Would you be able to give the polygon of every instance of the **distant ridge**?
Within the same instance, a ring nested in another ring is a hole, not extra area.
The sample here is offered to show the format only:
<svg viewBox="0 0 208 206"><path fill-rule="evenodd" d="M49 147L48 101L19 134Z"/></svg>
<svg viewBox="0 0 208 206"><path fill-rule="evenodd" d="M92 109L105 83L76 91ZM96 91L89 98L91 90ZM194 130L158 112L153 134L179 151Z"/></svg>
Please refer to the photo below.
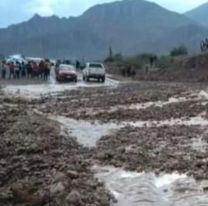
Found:
<svg viewBox="0 0 208 206"><path fill-rule="evenodd" d="M194 20L202 25L207 26L208 28L208 2L192 10L185 13L186 16Z"/></svg>
<svg viewBox="0 0 208 206"><path fill-rule="evenodd" d="M161 7L155 3L142 0L124 0L111 3L107 3L93 6L86 11L79 17L64 18L60 18L56 16L46 17L42 17L36 14L29 20L20 24L10 26L6 29L0 29L0 47L1 53L7 55L15 53L22 53L31 56L40 56L58 58L81 58L100 59L106 57L110 45L114 52L120 52L125 55L129 55L147 52L167 53L171 49L182 44L187 47L191 52L195 52L199 51L199 42L208 35L208 29L199 24L195 21L184 15L173 12Z"/></svg>

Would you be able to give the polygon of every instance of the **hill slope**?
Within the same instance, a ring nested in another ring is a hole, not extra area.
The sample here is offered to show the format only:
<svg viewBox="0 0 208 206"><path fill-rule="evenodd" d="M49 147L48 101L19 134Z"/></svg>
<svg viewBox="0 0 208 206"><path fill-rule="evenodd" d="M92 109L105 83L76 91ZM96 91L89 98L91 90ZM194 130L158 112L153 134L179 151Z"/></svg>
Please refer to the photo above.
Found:
<svg viewBox="0 0 208 206"><path fill-rule="evenodd" d="M21 53L29 55L52 57L102 58L106 56L108 51L109 45L113 47L114 52L121 52L126 55L145 52L156 52L160 53L169 51L173 47L182 44L195 51L199 48L196 42L200 42L208 32L208 30L197 24L185 16L174 12L169 11L153 3L142 0L125 0L122 1L94 6L85 12L80 17L72 18L59 18L55 16L49 17L41 17L36 15L29 21L0 30L0 44L1 52L6 55L14 53ZM183 28L189 28L187 36L187 29ZM197 31L193 29L197 27Z"/></svg>
<svg viewBox="0 0 208 206"><path fill-rule="evenodd" d="M185 13L186 16L194 20L199 23L208 27L208 3L206 3L192 10Z"/></svg>

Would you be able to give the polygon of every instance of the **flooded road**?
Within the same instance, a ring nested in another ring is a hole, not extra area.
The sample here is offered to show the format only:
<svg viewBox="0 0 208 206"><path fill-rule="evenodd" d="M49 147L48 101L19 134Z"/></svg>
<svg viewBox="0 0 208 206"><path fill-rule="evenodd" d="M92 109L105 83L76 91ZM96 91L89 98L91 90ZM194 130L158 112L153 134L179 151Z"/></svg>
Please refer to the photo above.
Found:
<svg viewBox="0 0 208 206"><path fill-rule="evenodd" d="M86 83L82 81L80 76L78 83L59 84L52 77L48 83L29 85L6 85L3 90L7 96L34 98L38 99L42 97L44 101L27 101L21 102L21 98L14 102L14 108L11 100L5 100L3 107L9 107L8 111L12 112L21 109L23 114L27 111L28 118L34 117L49 122L57 126L56 130L57 134L53 138L59 140L59 133L63 137L70 142L71 147L66 149L67 153L74 151L77 156L71 160L75 162L64 165L61 158L67 162L71 155L64 157L64 153L60 150L52 151L52 161L54 155L61 160L61 171L67 165L71 166L73 171L68 174L77 176L82 170L82 165L88 165L92 172L91 177L104 183L105 187L114 197L111 202L111 206L203 206L208 205L208 194L207 169L208 133L205 129L208 125L208 94L207 90L179 92L174 88L166 93L166 88L164 89L159 86L158 90L154 88L141 89L140 85L122 85L116 81L108 78L104 84L93 83ZM103 195L94 192L95 186L86 180L85 185L91 186L89 191L99 198ZM49 130L45 130L44 123L37 126L36 132L44 132L45 139ZM74 187L81 189L83 178L78 187L73 180ZM26 132L25 137L30 130L25 122ZM84 164L76 164L78 156L80 161ZM18 116L19 110L10 117ZM42 144L47 148L47 141ZM181 114L177 116L171 116L175 113ZM7 120L9 129L11 121ZM57 170L60 168L53 162ZM107 198L106 206L110 205ZM38 123L30 122L34 126ZM41 133L39 140L43 139ZM103 118L99 119L100 114ZM52 98L43 98L48 96ZM148 112L152 114L147 116Z"/></svg>
<svg viewBox="0 0 208 206"><path fill-rule="evenodd" d="M79 88L88 87L86 88L99 87L111 87L113 88L118 86L119 82L115 80L108 78L106 78L106 82L104 84L102 83L93 82L87 83L83 81L82 80L82 76L83 75L79 74L79 78L77 83L58 83L54 78L54 76L51 76L49 81L45 83L38 84L24 85L19 84L15 85L4 85L3 88L4 93L9 95L16 96L32 98L38 98L50 95L57 95L62 92L67 91L74 90Z"/></svg>

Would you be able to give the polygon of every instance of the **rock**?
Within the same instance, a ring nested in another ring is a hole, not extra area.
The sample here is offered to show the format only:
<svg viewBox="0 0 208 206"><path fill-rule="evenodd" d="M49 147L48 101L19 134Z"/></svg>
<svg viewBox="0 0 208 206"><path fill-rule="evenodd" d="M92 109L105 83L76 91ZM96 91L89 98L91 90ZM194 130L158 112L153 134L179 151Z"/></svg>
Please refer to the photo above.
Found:
<svg viewBox="0 0 208 206"><path fill-rule="evenodd" d="M98 205L92 204L88 204L85 206L96 206Z"/></svg>
<svg viewBox="0 0 208 206"><path fill-rule="evenodd" d="M109 203L109 197L100 195L99 197L98 197L100 201L102 204L103 205L108 205ZM115 198L114 201L116 201Z"/></svg>
<svg viewBox="0 0 208 206"><path fill-rule="evenodd" d="M0 165L5 166L7 164L6 160L2 159L0 161Z"/></svg>
<svg viewBox="0 0 208 206"><path fill-rule="evenodd" d="M66 174L67 174L67 176L71 179L76 179L80 176L79 175L76 171L68 170Z"/></svg>
<svg viewBox="0 0 208 206"><path fill-rule="evenodd" d="M69 194L66 198L66 203L70 204L69 205L71 204L75 206L82 206L84 205L82 201L81 196L79 192L75 190L73 190L73 191L69 193Z"/></svg>
<svg viewBox="0 0 208 206"><path fill-rule="evenodd" d="M106 156L104 152L100 152L97 154L97 158L101 160L104 160Z"/></svg>
<svg viewBox="0 0 208 206"><path fill-rule="evenodd" d="M37 143L32 143L30 146L30 150L34 150L34 151L39 149L39 147Z"/></svg>
<svg viewBox="0 0 208 206"><path fill-rule="evenodd" d="M12 195L13 196L10 190L4 189L5 190L1 190L0 193L0 203L2 200L2 202L6 200L12 199Z"/></svg>
<svg viewBox="0 0 208 206"><path fill-rule="evenodd" d="M79 186L79 182L78 179L74 179L71 181L71 185L76 188L77 187Z"/></svg>
<svg viewBox="0 0 208 206"><path fill-rule="evenodd" d="M117 152L123 154L121 153L125 153L125 151L126 151L124 146L121 146L117 148L116 151Z"/></svg>
<svg viewBox="0 0 208 206"><path fill-rule="evenodd" d="M64 182L67 178L67 177L64 173L60 172L57 172L54 178L54 183L60 182Z"/></svg>
<svg viewBox="0 0 208 206"><path fill-rule="evenodd" d="M45 197L41 197L37 195L33 194L30 194L29 191L26 190L21 187L23 186L15 185L11 187L11 190L13 194L15 200L22 203L27 203L34 206L39 206L45 203Z"/></svg>
<svg viewBox="0 0 208 206"><path fill-rule="evenodd" d="M58 182L57 184L54 184L50 186L50 193L51 195L55 195L55 194L63 192L65 189L65 188L62 182Z"/></svg>

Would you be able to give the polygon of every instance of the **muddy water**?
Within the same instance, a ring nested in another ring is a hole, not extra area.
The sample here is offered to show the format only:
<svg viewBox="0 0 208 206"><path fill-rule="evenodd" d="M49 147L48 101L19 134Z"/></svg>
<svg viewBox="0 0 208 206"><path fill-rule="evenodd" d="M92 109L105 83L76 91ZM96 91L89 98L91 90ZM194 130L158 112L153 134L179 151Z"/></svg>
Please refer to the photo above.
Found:
<svg viewBox="0 0 208 206"><path fill-rule="evenodd" d="M199 99L201 99L208 100L208 91L202 90L197 94L199 95L197 95Z"/></svg>
<svg viewBox="0 0 208 206"><path fill-rule="evenodd" d="M147 108L152 106L157 107L162 107L169 104L176 103L185 102L189 100L188 98L184 97L172 97L167 101L162 101L150 102L140 103L128 105L120 105L112 107L111 107L109 111L112 112L116 111L120 109L137 109L135 110L147 109Z"/></svg>
<svg viewBox="0 0 208 206"><path fill-rule="evenodd" d="M121 122L115 123L111 122L107 123L101 123L97 121L91 121L93 122L82 120L77 120L69 118L62 116L49 116L48 118L56 121L60 123L62 127L62 132L64 132L68 135L75 137L78 141L78 142L84 146L89 147L95 147L97 142L101 137L112 134L114 132L118 131L118 130L127 126L138 127L140 128L145 127L153 127L172 126L177 125L196 126L207 126L208 124L208 120L203 118L204 117L195 117L188 119L175 119L160 121L147 121L125 122ZM200 151L207 146L204 141L200 140L200 138L196 138L196 141L194 138L192 147L196 150L200 150Z"/></svg>
<svg viewBox="0 0 208 206"><path fill-rule="evenodd" d="M113 123L105 124L99 124L98 122L94 122L92 123L88 121L78 120L76 120L68 118L61 116L51 116L50 119L57 121L62 125L62 129L69 135L75 137L78 141L78 142L84 146L89 147L95 147L98 140L102 137L106 135L108 135L112 133L116 130L117 130L122 127L118 125Z"/></svg>
<svg viewBox="0 0 208 206"><path fill-rule="evenodd" d="M101 181L105 183L106 187L112 194L115 198L116 201L112 201L111 206L208 206L208 195L207 190L208 186L208 182L196 182L192 177L188 177L184 174L179 174L175 173L171 174L165 174L158 176L152 173L141 173L125 171L121 168L109 167L108 166L104 167L94 166L92 169L96 177ZM113 123L105 124L100 124L97 122L93 123L81 120L75 120L60 116L56 117L49 117L57 121L63 126L63 128L68 134L74 136L83 146L92 147L96 146L96 142L103 136L109 134L115 130L116 130L127 125L123 124L118 125ZM168 120L160 122L159 126L166 124L175 125L173 124L200 125L208 125L208 121L207 121L200 117L196 117L188 120ZM203 140L193 140L193 149L200 150L203 145ZM149 126L151 126L151 122L149 122ZM143 124L138 126L144 126L144 122Z"/></svg>
<svg viewBox="0 0 208 206"><path fill-rule="evenodd" d="M40 98L41 96L50 95L55 95L61 92L68 90L72 90L77 89L83 87L100 87L104 86L111 87L116 87L120 84L119 83L118 81L107 78L105 83L104 84L95 82L90 83L86 83L82 81L81 80L81 76L79 76L79 80L78 83L71 83L63 84L57 83L53 76L51 76L49 81L43 84L27 85L8 85L3 88L4 93L7 94L15 96L25 97L36 98Z"/></svg>
<svg viewBox="0 0 208 206"><path fill-rule="evenodd" d="M194 101L200 101L200 104L202 104L206 105L208 102L208 92L207 92L203 90L198 93L192 92L194 93L187 94L183 94L186 96L179 96L171 97L167 100L169 101L159 101L151 102L139 103L128 105L120 105L114 106L110 108L109 112L113 112L118 110L121 109L137 109L135 110L147 109L147 108L152 106L157 107L161 107L174 103L181 103L186 102L191 100Z"/></svg>
<svg viewBox="0 0 208 206"><path fill-rule="evenodd" d="M108 167L104 167L94 166L92 169L96 176L100 181L104 182L108 190L110 191L117 201L112 202L112 206L203 206L208 205L208 193L203 191L203 187L205 187L206 183L197 183L194 179L190 178L185 175L173 174L166 174L158 176L154 174L149 173L149 174L144 173L128 172L120 168Z"/></svg>
<svg viewBox="0 0 208 206"><path fill-rule="evenodd" d="M150 127L157 126L155 127L168 126L180 125L191 126L207 126L208 124L208 119L204 118L200 116L196 116L198 117L186 118L176 119L172 119L160 121L145 121L127 122L123 122L123 124L129 125L135 127Z"/></svg>

